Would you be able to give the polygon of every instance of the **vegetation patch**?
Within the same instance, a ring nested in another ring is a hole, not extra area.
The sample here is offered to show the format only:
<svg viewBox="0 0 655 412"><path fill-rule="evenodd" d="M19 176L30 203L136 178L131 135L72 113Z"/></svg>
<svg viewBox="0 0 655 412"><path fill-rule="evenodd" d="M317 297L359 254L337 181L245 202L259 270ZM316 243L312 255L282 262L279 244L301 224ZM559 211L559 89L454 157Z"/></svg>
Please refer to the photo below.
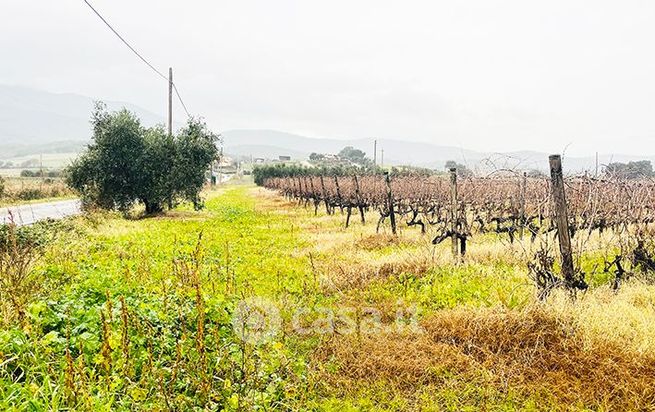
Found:
<svg viewBox="0 0 655 412"><path fill-rule="evenodd" d="M452 382L454 375L461 381L467 381L493 388L492 392L521 394L526 399L535 393L549 394L559 405L574 405L581 409L636 410L655 401L655 391L648 377L655 373L655 357L648 355L638 356L609 341L602 345L597 342L593 350L588 350L572 319L555 316L546 308L532 308L522 311L510 311L494 309L476 310L451 310L439 312L422 320L423 332L411 335L401 334L337 337L325 342L317 353L318 360L328 366L322 370L324 378L342 389L381 381L400 390L417 394L426 385L439 386Z"/></svg>
<svg viewBox="0 0 655 412"><path fill-rule="evenodd" d="M69 198L73 196L73 191L59 178L42 178L38 177L34 178L14 177L4 178L0 177L0 206L5 205L10 205L35 201L42 201L50 199L54 199Z"/></svg>
<svg viewBox="0 0 655 412"><path fill-rule="evenodd" d="M387 247L392 246L397 246L401 243L401 239L399 237L388 234L373 234L356 241L356 246L364 250L370 251Z"/></svg>

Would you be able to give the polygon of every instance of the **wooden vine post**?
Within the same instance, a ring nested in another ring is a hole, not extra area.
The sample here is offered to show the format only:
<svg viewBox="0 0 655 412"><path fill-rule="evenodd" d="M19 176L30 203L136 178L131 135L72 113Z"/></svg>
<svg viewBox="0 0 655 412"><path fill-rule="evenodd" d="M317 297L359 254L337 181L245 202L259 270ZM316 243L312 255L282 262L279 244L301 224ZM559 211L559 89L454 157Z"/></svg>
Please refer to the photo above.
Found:
<svg viewBox="0 0 655 412"><path fill-rule="evenodd" d="M520 195L519 200L520 204L519 217L519 234L522 239L524 232L524 228L526 225L526 221L525 208L526 198L527 176L527 172L523 172L520 189Z"/></svg>
<svg viewBox="0 0 655 412"><path fill-rule="evenodd" d="M356 202L357 202L360 215L362 224L364 225L365 224L365 220L364 207L362 204L360 187L359 186L359 182L356 174L353 176L355 188Z"/></svg>
<svg viewBox="0 0 655 412"><path fill-rule="evenodd" d="M299 175L298 177L299 195L299 204L302 204L304 201L304 195L302 178Z"/></svg>
<svg viewBox="0 0 655 412"><path fill-rule="evenodd" d="M342 213L343 212L342 205L342 201L339 183L338 178L338 177L335 173L334 177L334 181L336 189L337 201L341 208Z"/></svg>
<svg viewBox="0 0 655 412"><path fill-rule="evenodd" d="M457 172L456 168L451 168L450 171L451 200L450 209L450 230L452 245L452 255L457 262L459 253L457 229L458 196L457 191Z"/></svg>
<svg viewBox="0 0 655 412"><path fill-rule="evenodd" d="M328 200L326 191L325 186L323 174L321 174L320 177L321 189L326 209L326 213L329 215L331 214L330 211L329 201Z"/></svg>
<svg viewBox="0 0 655 412"><path fill-rule="evenodd" d="M298 191L296 187L296 180L291 177L290 180L291 180L292 188L290 195L290 200L296 200L292 198L298 194Z"/></svg>
<svg viewBox="0 0 655 412"><path fill-rule="evenodd" d="M567 288L572 289L576 283L574 275L573 259L567 211L567 206L566 202L561 159L561 155L553 155L549 156L552 196L555 214L554 218L556 223L561 257L562 272Z"/></svg>
<svg viewBox="0 0 655 412"><path fill-rule="evenodd" d="M306 207L309 203L312 195L313 195L313 191L310 191L310 187L308 183L308 177L305 175L303 175L303 180L305 191L305 205Z"/></svg>
<svg viewBox="0 0 655 412"><path fill-rule="evenodd" d="M395 235L397 234L395 215L393 205L393 193L392 195L390 176L388 171L384 171L387 191L387 199L389 211L390 223L391 221L392 234Z"/></svg>
<svg viewBox="0 0 655 412"><path fill-rule="evenodd" d="M311 191L314 198L314 206L315 216L317 215L318 207L319 203L318 196L317 196L313 182L313 176L309 176L309 179Z"/></svg>

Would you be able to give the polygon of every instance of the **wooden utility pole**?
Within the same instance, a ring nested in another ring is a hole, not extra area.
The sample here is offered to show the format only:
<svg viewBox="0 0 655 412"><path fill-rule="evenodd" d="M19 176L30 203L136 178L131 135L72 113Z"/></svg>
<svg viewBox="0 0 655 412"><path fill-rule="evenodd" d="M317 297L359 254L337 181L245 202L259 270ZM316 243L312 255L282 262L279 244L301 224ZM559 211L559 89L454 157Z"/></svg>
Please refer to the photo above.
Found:
<svg viewBox="0 0 655 412"><path fill-rule="evenodd" d="M42 188L44 181L45 175L44 177L43 160L43 156L44 155L40 154L40 188Z"/></svg>
<svg viewBox="0 0 655 412"><path fill-rule="evenodd" d="M374 146L373 161L373 165L376 166L377 164L377 139L375 139L374 142Z"/></svg>
<svg viewBox="0 0 655 412"><path fill-rule="evenodd" d="M450 171L451 196L450 219L451 225L450 225L452 248L452 252L453 256L457 261L459 252L457 230L458 197L457 190L457 168L451 168Z"/></svg>
<svg viewBox="0 0 655 412"><path fill-rule="evenodd" d="M387 190L387 198L389 210L390 222L391 222L392 234L396 235L397 232L396 225L395 215L393 207L393 196L391 188L390 177L389 172L384 171Z"/></svg>
<svg viewBox="0 0 655 412"><path fill-rule="evenodd" d="M172 68L169 68L169 79L168 102L168 130L169 136L172 136L172 113L173 91L173 73Z"/></svg>
<svg viewBox="0 0 655 412"><path fill-rule="evenodd" d="M526 198L527 174L527 172L524 172L522 177L520 189L520 194L519 203L520 201L519 209L520 207L519 214L519 220L520 218L519 227L519 234L522 239L524 232L524 228L526 224L525 208Z"/></svg>
<svg viewBox="0 0 655 412"><path fill-rule="evenodd" d="M561 261L562 273L568 288L573 288L575 283L572 250L567 213L567 206L566 202L561 159L561 155L550 155L549 160L551 179L551 183L552 197L555 210L555 214L554 218L557 226L557 231L561 256Z"/></svg>

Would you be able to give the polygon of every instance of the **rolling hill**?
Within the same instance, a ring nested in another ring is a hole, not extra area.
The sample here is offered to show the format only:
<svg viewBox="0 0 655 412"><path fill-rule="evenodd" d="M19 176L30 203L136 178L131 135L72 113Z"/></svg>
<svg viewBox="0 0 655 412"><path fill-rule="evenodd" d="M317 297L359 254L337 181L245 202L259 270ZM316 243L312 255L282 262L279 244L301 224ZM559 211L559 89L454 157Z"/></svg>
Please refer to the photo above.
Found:
<svg viewBox="0 0 655 412"><path fill-rule="evenodd" d="M94 103L94 98L72 94L60 94L16 86L0 85L0 140L2 147L0 158L4 160L31 155L55 153L77 153L85 146L91 134L89 119ZM124 107L137 114L145 125L153 125L165 121L162 117L132 104L123 102L106 101L109 110L116 110Z"/></svg>
<svg viewBox="0 0 655 412"><path fill-rule="evenodd" d="M548 169L548 153L529 151L518 151L502 153L480 152L456 147L428 143L389 139L378 139L378 161L380 161L380 150L384 149L384 163L392 165L412 165L431 168L442 168L447 160L452 160L484 173L500 169L536 169L544 171ZM374 139L347 139L313 138L272 130L256 130L229 130L224 132L226 152L233 155L275 158L280 155L289 155L296 159L306 159L311 152L324 153L336 153L346 146L352 146L366 152L368 157L372 158ZM565 157L564 163L568 171L575 172L586 170L594 171L596 161L595 154L585 157ZM598 160L600 166L615 161L625 162L646 159L655 163L655 156L639 156L600 154Z"/></svg>
<svg viewBox="0 0 655 412"><path fill-rule="evenodd" d="M69 159L85 147L91 134L89 119L93 106L94 98L72 94L60 94L16 86L0 85L0 161L21 160L40 155L49 155L53 158ZM453 146L411 141L411 136L401 136L397 139L378 139L378 162L384 149L384 163L394 165L411 165L441 169L446 161L453 160L483 172L506 168L514 168L547 170L547 154L531 151L520 151L505 153L486 153ZM294 159L306 159L311 152L326 153L336 153L348 145L363 150L372 159L374 138L356 139L312 138L274 130L254 129L236 129L223 132L227 155L273 158L283 155L290 156ZM136 113L146 126L164 122L164 118L145 109L126 102L106 101L109 109L116 110L124 107ZM565 166L568 171L593 170L595 166L595 155L590 153L589 157L565 157ZM655 156L631 156L606 154L599 156L600 165L615 161L624 162L645 159L655 162ZM445 138L436 140L451 141Z"/></svg>

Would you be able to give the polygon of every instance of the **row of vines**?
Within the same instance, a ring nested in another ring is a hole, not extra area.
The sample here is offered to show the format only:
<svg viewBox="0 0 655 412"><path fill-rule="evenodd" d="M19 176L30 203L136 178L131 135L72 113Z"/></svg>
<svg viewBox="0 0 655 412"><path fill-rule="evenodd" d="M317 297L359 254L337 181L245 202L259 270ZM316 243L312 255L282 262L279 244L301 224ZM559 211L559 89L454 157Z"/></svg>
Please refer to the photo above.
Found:
<svg viewBox="0 0 655 412"><path fill-rule="evenodd" d="M434 175L403 173L394 174L382 173L361 174L355 173L295 173L262 179L262 186L276 191L306 207L313 207L315 214L323 208L327 214L343 213L345 228L356 218L366 225L372 216L378 231L388 224L394 234L400 225L432 235L434 245L451 238L454 252L460 260L465 257L468 241L475 236L494 234L507 244L520 243L520 252L525 253L531 275L545 297L555 287L564 285L574 289L586 289L585 271L613 274L614 287L618 288L622 280L631 275L647 275L655 270L653 233L655 218L655 179L622 179L615 177L570 176L564 179L568 228L576 263L574 281L565 283L554 257L558 238L551 177L529 177L520 173L497 174L490 177L458 177L453 169L450 175ZM589 268L583 266L591 255L602 255L602 263Z"/></svg>

